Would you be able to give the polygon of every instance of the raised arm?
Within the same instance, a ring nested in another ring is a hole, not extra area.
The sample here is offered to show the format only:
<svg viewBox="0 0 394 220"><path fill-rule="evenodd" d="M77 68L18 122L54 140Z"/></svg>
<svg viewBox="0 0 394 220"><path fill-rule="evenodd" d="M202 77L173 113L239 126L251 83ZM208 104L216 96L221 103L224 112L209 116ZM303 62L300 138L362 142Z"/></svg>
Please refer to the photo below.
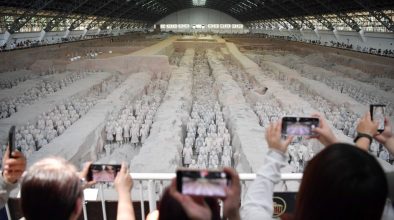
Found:
<svg viewBox="0 0 394 220"><path fill-rule="evenodd" d="M319 118L319 123L320 121L319 127L315 128L313 130L317 135L309 138L314 138L318 140L319 142L325 146L329 146L330 145L338 142L338 141L332 130L324 117L320 114L316 113L311 116Z"/></svg>
<svg viewBox="0 0 394 220"><path fill-rule="evenodd" d="M266 140L270 149L265 158L265 162L264 164L257 173L256 179L249 187L241 208L241 219L249 220L254 219L271 219L273 214L273 193L274 187L280 180L280 169L286 165L286 160L287 158L285 154L290 143L291 143L292 137L288 137L285 141L281 139L281 122L279 122L270 125L267 129L266 134Z"/></svg>
<svg viewBox="0 0 394 220"><path fill-rule="evenodd" d="M380 143L385 146L390 153L394 155L394 139L392 127L390 120L386 116L385 120L385 124L384 131L375 135L374 138L376 140Z"/></svg>
<svg viewBox="0 0 394 220"><path fill-rule="evenodd" d="M370 145L372 140L372 137L379 133L377 132L378 127L377 123L376 123L372 121L370 113L368 112L361 118L358 125L357 126L357 131L358 135L355 141L356 146L366 151L368 151Z"/></svg>
<svg viewBox="0 0 394 220"><path fill-rule="evenodd" d="M133 186L133 182L130 175L126 164L122 163L121 169L117 175L114 184L115 182L115 187L118 194L117 220L135 220L135 216L130 192Z"/></svg>

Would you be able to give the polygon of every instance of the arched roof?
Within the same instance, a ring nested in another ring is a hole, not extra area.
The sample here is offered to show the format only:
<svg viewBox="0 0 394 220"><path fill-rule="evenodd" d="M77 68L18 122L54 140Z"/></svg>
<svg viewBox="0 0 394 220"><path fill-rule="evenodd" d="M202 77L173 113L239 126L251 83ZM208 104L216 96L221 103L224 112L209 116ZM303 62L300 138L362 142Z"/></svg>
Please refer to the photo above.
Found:
<svg viewBox="0 0 394 220"><path fill-rule="evenodd" d="M46 12L58 17L53 24L49 24L46 29L50 30L51 26L59 24L57 22L66 16L74 15L78 15L77 20L69 29L73 29L81 24L83 20L90 16L96 16L102 18L109 23L120 20L130 21L131 20L141 22L141 24L151 24L173 13L184 9L196 7L203 7L221 11L231 16L244 23L260 20L279 19L286 19L296 27L296 23L292 21L292 17L297 17L302 19L306 16L312 16L327 14L335 14L351 26L353 21L348 18L346 12L366 11L370 13L378 20L386 23L389 30L394 30L393 19L386 16L382 11L387 9L394 10L394 0L99 0L38 0L34 1L26 0L18 0L12 1L4 0L0 0L0 15L6 13L13 13L13 11L7 9L28 9L21 13L17 14L19 17L11 24L7 28L11 33L18 30L23 26L25 21L40 12Z"/></svg>
<svg viewBox="0 0 394 220"><path fill-rule="evenodd" d="M32 1L28 0L6 1L0 1L0 7L7 7L22 8L34 10L45 10L57 12L70 12L80 14L110 17L119 17L123 18L141 20L149 22L155 22L177 11L188 8L197 7L193 2L199 2L206 3L200 6L221 11L243 22L255 20L322 14L337 12L345 12L369 9L394 9L394 1L382 0L99 0L40 0Z"/></svg>

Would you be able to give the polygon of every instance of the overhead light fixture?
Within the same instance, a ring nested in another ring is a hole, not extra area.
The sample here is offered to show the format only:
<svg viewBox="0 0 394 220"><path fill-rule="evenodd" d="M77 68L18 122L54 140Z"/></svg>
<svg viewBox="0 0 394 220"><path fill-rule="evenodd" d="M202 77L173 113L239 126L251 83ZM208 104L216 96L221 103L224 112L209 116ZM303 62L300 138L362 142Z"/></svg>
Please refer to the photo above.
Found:
<svg viewBox="0 0 394 220"><path fill-rule="evenodd" d="M193 0L192 4L193 2L193 6L205 6L206 2L206 0Z"/></svg>

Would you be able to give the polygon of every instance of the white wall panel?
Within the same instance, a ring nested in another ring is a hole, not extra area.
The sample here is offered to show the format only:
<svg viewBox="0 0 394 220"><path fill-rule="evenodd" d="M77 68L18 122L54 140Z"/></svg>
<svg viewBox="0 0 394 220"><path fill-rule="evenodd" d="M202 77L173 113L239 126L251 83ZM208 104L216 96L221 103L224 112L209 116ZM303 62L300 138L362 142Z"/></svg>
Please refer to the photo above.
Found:
<svg viewBox="0 0 394 220"><path fill-rule="evenodd" d="M273 29L275 30L257 29L251 29L251 33L262 33L267 34L273 36L277 36L292 37L293 39L306 41L311 40L320 40L323 44L327 41L327 45L331 45L330 41L348 44L352 44L354 49L356 49L358 45L362 48L372 48L386 50L384 49L394 50L394 33L390 32L365 32L364 34L366 41L364 42L361 37L359 33L354 31L338 31L336 36L333 31L323 30L318 31L319 37L311 30L302 30L302 31L282 29L283 30Z"/></svg>
<svg viewBox="0 0 394 220"><path fill-rule="evenodd" d="M211 9L205 8L192 8L183 10L173 13L157 22L155 24L241 24L241 22L229 15L219 11Z"/></svg>

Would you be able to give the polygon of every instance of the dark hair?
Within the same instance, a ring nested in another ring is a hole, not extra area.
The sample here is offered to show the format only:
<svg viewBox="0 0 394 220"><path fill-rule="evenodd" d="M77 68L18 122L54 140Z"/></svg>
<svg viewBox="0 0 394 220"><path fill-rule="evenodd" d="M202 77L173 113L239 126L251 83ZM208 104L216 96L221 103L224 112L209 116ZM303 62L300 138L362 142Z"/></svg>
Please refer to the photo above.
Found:
<svg viewBox="0 0 394 220"><path fill-rule="evenodd" d="M168 187L164 192L160 201L158 211L159 209L159 220L173 220L177 219L182 220L188 220L189 218L180 203L170 195ZM220 220L220 209L219 204L217 199L213 198L204 198L204 200L210 208L212 213L212 220Z"/></svg>
<svg viewBox="0 0 394 220"><path fill-rule="evenodd" d="M82 197L82 187L74 167L62 158L48 158L35 163L22 178L21 189L21 207L24 215L27 220L47 220L51 219L62 220L68 220L75 209L78 198Z"/></svg>
<svg viewBox="0 0 394 220"><path fill-rule="evenodd" d="M306 167L300 188L297 198L294 219L299 220L334 220L346 220L350 219L367 220L379 220L382 215L388 192L388 187L386 178L383 170L375 158L364 151L352 145L340 143L331 145L327 147L313 158Z"/></svg>

